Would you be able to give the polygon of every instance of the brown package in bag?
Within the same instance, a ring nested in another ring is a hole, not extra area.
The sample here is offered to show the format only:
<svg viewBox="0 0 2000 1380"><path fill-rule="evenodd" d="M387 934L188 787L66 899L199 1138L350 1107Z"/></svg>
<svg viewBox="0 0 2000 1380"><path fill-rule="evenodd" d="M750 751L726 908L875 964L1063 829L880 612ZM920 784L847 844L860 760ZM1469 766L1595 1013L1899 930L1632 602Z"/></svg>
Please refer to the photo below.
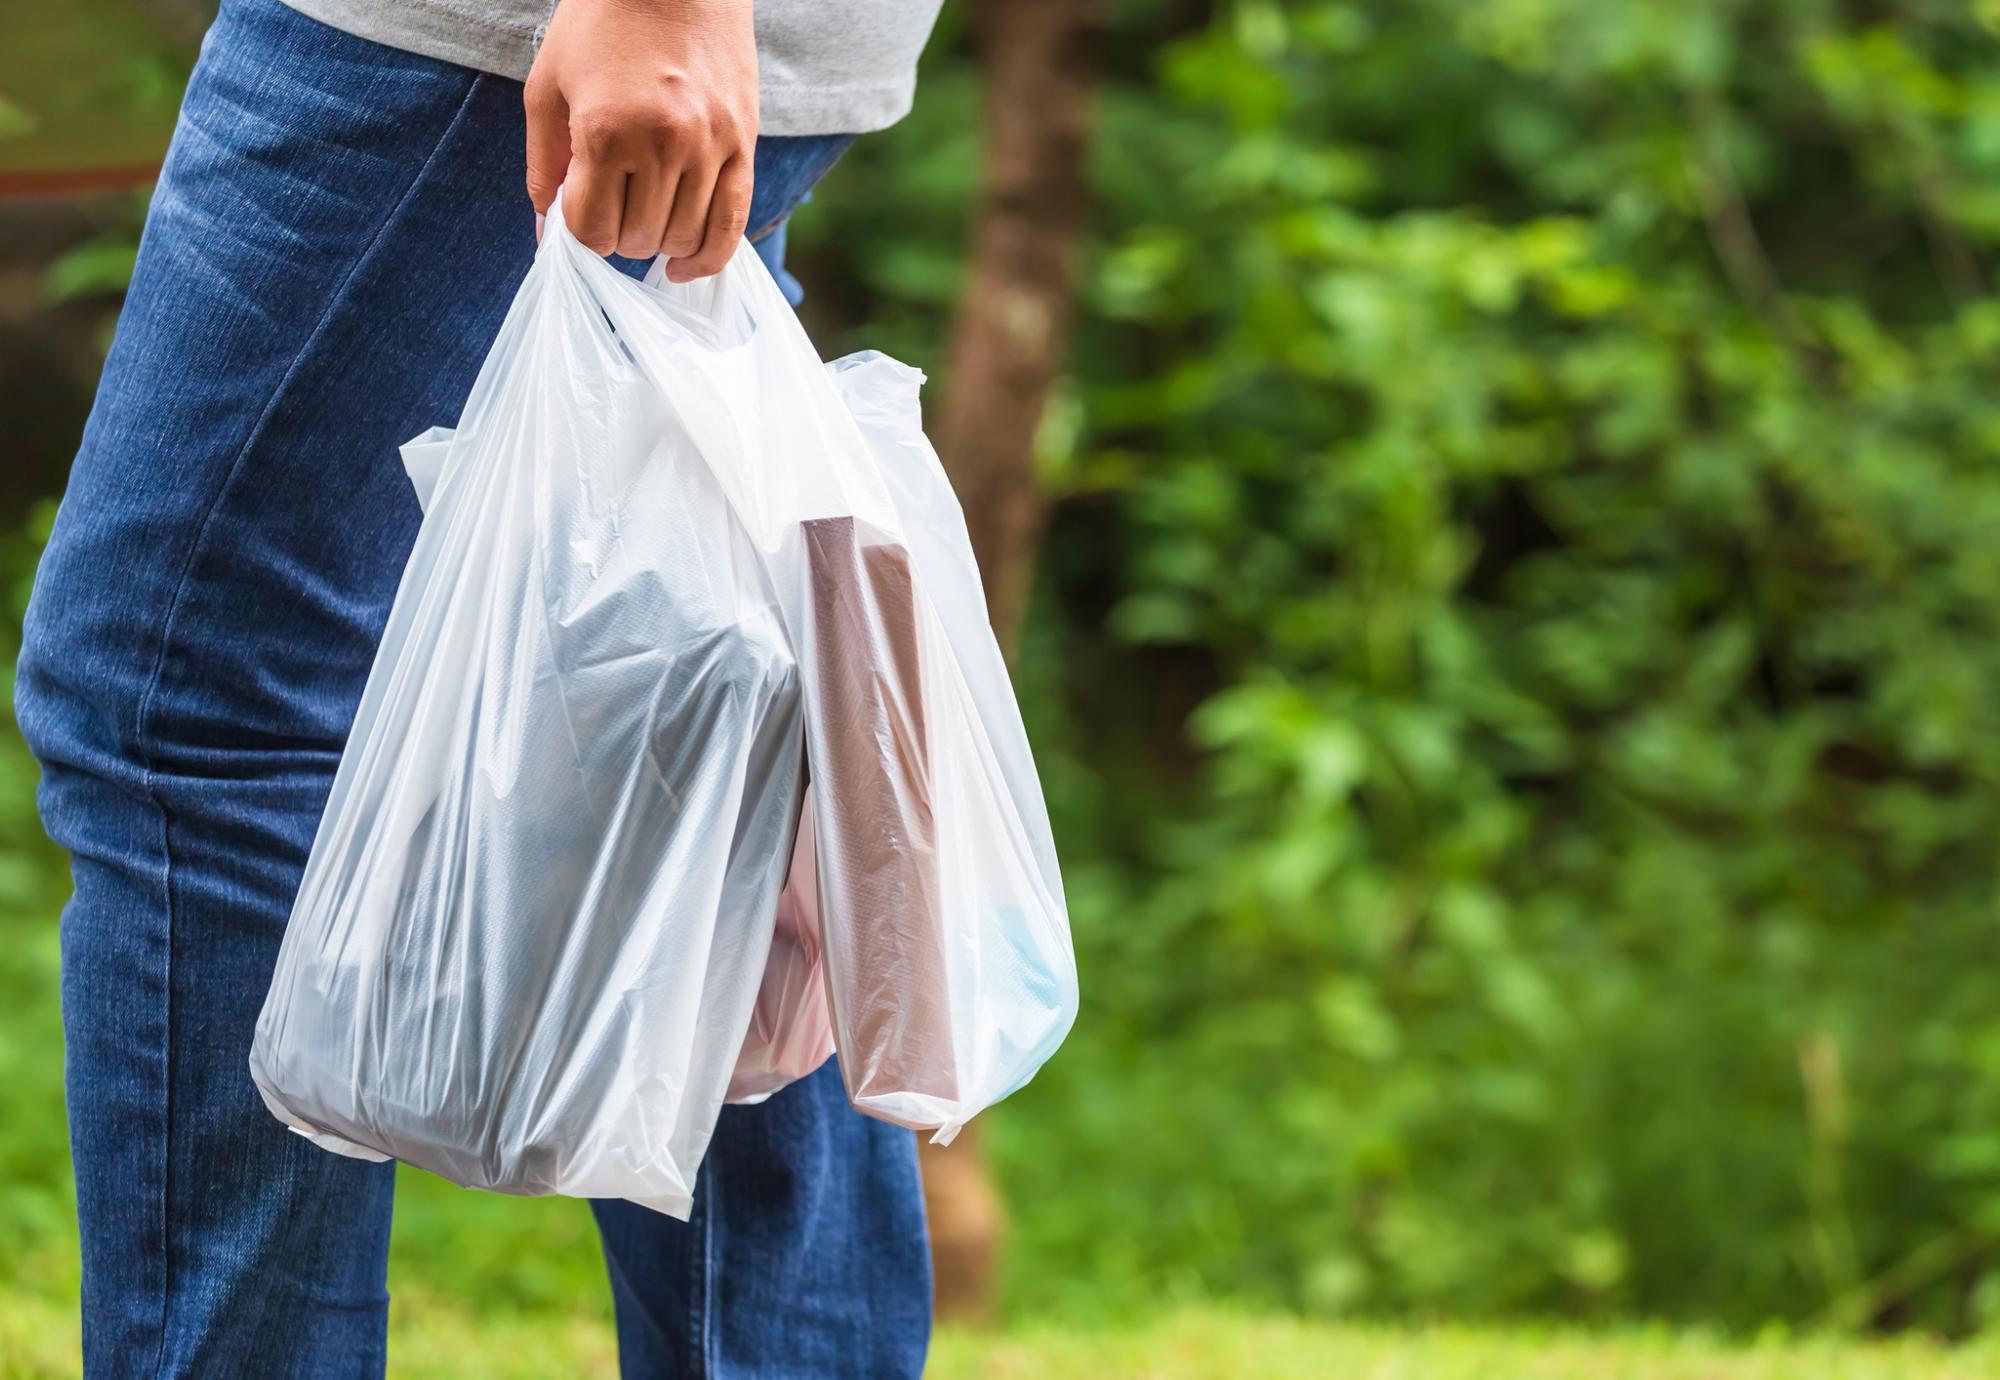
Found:
<svg viewBox="0 0 2000 1380"><path fill-rule="evenodd" d="M840 1060L850 1097L859 1104L872 1094L913 1093L954 1100L958 1090L944 949L931 763L910 558L900 543L868 544L849 516L804 522L814 662L819 689L808 769L817 795L838 825L822 831L817 841L825 967Z"/></svg>

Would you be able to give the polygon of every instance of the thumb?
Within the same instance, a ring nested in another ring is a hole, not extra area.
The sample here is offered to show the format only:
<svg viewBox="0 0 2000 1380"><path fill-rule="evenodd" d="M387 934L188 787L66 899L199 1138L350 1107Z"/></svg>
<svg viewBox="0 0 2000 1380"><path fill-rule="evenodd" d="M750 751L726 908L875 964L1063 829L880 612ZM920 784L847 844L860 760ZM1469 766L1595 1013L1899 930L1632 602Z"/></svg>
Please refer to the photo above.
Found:
<svg viewBox="0 0 2000 1380"><path fill-rule="evenodd" d="M524 93L526 120L526 181L528 194L538 217L547 213L566 174L571 157L567 103L553 81L530 78Z"/></svg>

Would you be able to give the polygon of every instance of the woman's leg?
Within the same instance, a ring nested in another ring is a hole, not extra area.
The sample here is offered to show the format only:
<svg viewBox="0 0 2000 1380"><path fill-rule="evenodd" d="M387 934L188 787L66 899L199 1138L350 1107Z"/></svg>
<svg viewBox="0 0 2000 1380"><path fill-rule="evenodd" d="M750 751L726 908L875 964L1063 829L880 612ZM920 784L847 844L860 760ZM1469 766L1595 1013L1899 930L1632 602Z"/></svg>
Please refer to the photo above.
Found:
<svg viewBox="0 0 2000 1380"><path fill-rule="evenodd" d="M532 219L519 188L518 87L340 35L268 0L230 0L207 39L151 209L132 286L29 611L18 680L20 723L45 767L40 804L51 835L72 852L75 892L62 921L68 1097L83 1249L85 1366L92 1375L376 1376L383 1368L392 1169L335 1157L290 1134L264 1110L246 1074L250 1037L299 875L418 516L395 447L423 424L453 417L532 248Z"/></svg>
<svg viewBox="0 0 2000 1380"><path fill-rule="evenodd" d="M44 765L41 805L51 835L72 851L75 893L62 922L68 1095L83 1247L86 1369L93 1375L372 1376L383 1370L391 1170L333 1156L286 1132L263 1108L246 1073L250 1037L304 860L419 516L395 449L423 427L454 418L532 252L519 86L346 36L267 0L228 0L203 52L153 205L128 300L29 612L17 692L20 723ZM619 1235L653 1260L701 1261L711 1336L783 1338L792 1325L762 1284L827 1251L858 1262L856 1308L893 1296L904 1336L916 1335L928 1285L909 1136L858 1119L822 1090L801 1133L797 1097L725 1116L712 1152L726 1182L704 1239L661 1217ZM759 146L757 226L773 225L838 153L838 142L769 140ZM799 1308L829 1306L824 1291L793 1294ZM728 1343L688 1342L727 1358ZM800 1357L797 1373L832 1373Z"/></svg>
<svg viewBox="0 0 2000 1380"><path fill-rule="evenodd" d="M612 1274L623 1380L915 1380L922 1374L930 1327L930 1267L914 1140L911 1132L863 1117L850 1108L837 1066L833 1062L757 1106L725 1108L696 1183L693 1214L685 1224L626 1202L593 1203Z"/></svg>
<svg viewBox="0 0 2000 1380"><path fill-rule="evenodd" d="M620 1200L594 1203L615 1299L622 1375L627 1380L791 1380L915 1380L922 1373L930 1326L930 1264L914 1137L909 1131L861 1116L848 1103L838 1069L832 1063L756 1107L725 1107L697 1179L692 1217L686 1224ZM759 141L750 237L760 256L795 305L802 290L784 266L786 218L852 142L846 135Z"/></svg>

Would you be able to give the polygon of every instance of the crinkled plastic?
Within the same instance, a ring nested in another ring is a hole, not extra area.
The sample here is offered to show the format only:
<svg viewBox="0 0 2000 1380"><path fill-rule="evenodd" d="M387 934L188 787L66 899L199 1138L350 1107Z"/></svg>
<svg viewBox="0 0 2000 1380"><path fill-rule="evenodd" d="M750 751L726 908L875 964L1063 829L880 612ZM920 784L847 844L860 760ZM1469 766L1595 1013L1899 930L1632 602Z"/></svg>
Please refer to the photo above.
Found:
<svg viewBox="0 0 2000 1380"><path fill-rule="evenodd" d="M823 963L815 853L812 845L811 792L807 789L784 886L779 896L769 950L747 1030L730 1079L725 1101L751 1105L820 1068L835 1052ZM421 505L427 510L450 452L453 430L436 426L401 447L405 468Z"/></svg>
<svg viewBox="0 0 2000 1380"><path fill-rule="evenodd" d="M628 279L569 237L557 211L454 431L420 437L405 455L427 508L312 851L252 1048L251 1072L273 1114L332 1150L403 1159L472 1187L624 1198L682 1217L722 1101L762 1096L822 1062L829 1028L858 1108L948 1137L969 1117L1026 1080L1061 1040L1076 1012L1074 964L1046 812L956 503L918 424L915 372L875 355L824 367L753 251L744 246L721 275L684 285ZM799 822L810 777L811 827Z"/></svg>
<svg viewBox="0 0 2000 1380"><path fill-rule="evenodd" d="M888 528L808 521L806 613L798 639L818 828L814 839L835 1042L851 1099L862 1111L950 1139L970 1117L1023 1085L1062 1042L1077 1012L1076 975L1052 834L1021 715L993 632L963 513L920 422L921 373L874 351L827 366L895 511Z"/></svg>

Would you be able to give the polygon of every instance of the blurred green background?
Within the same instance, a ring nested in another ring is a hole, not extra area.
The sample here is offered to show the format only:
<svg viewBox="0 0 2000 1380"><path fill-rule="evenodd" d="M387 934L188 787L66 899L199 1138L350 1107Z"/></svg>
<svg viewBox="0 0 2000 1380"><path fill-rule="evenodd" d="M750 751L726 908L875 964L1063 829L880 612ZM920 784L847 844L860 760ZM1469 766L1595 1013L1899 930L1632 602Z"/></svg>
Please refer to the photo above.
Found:
<svg viewBox="0 0 2000 1380"><path fill-rule="evenodd" d="M1512 1361L1463 1358L1531 1323L1619 1336L1640 1320L1719 1338L1910 1331L1963 1340L2000 1325L2000 59L2000 2L1916 0L1116 0L1101 44L1089 219L1073 339L1035 460L1051 508L1017 673L1064 854L1085 1002L1063 1053L984 1125L1008 1220L999 1321L1030 1341L950 1338L941 1363L971 1374L1167 1374L1208 1343L1189 1339L1150 1364L1061 1351L1079 1335L1219 1337L1249 1315L1303 1320L1231 1373L1721 1375L1657 1338L1567 1371L1530 1339ZM795 225L793 255L823 352L882 347L941 376L979 168L978 58L955 5L932 46L916 113L857 146ZM11 640L140 214L126 193L0 202L0 391L15 441L0 483ZM75 1278L55 996L55 918L65 882L32 817L33 765L0 734L0 1278L63 1326ZM485 1198L406 1174L394 1250L400 1317L545 1338L606 1362L602 1273L580 1205ZM91 88L144 127L173 89L152 76ZM1901 1352L1863 1349L1797 1374L1903 1375ZM1409 1371L1366 1369L1379 1324L1405 1328ZM1995 1374L1962 1352L1922 1352L1907 1374ZM129 72L175 71L159 33L140 27ZM32 131L33 111L0 82L0 131ZM1435 1319L1492 1329L1436 1340Z"/></svg>

